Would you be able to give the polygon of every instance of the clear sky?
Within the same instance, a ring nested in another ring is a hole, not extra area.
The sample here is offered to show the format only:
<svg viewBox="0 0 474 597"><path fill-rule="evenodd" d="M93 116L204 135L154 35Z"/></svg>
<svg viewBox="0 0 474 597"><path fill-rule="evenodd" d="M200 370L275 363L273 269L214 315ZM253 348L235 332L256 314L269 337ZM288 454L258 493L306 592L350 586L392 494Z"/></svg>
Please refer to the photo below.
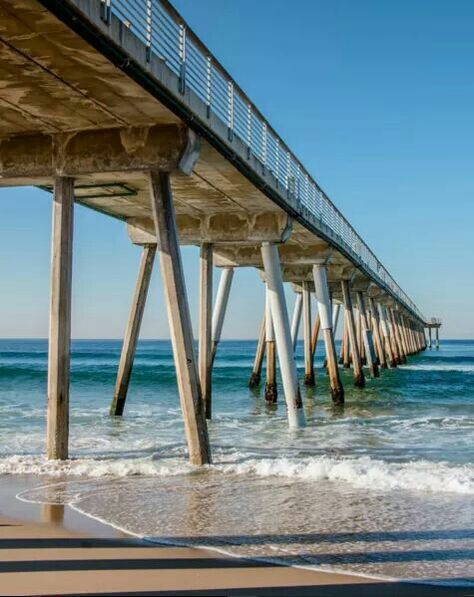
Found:
<svg viewBox="0 0 474 597"><path fill-rule="evenodd" d="M474 79L472 72L474 53L474 3L467 0L446 1L430 0L383 2L376 0L174 0L175 6L258 106L394 276L427 316L443 317L445 338L474 338L473 228L474 224ZM0 254L1 288L0 337L47 337L48 313L51 196L37 189L1 189ZM77 206L75 228L73 337L122 337L139 259L139 249L130 245L122 224ZM263 288L254 270L240 270L236 276L224 336L230 338L256 337L263 306ZM143 326L143 338L168 337L168 332L159 277L156 269ZM186 278L194 320L197 312L197 249L183 249Z"/></svg>

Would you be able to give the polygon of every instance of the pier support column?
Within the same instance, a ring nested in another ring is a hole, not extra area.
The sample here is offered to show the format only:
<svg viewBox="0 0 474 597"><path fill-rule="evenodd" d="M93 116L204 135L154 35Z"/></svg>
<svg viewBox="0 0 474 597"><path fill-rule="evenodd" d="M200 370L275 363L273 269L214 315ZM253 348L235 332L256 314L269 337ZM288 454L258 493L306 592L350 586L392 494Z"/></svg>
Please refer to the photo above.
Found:
<svg viewBox="0 0 474 597"><path fill-rule="evenodd" d="M291 335L294 352L296 349L301 318L302 311L303 297L302 291L295 294L296 295L293 313L291 327Z"/></svg>
<svg viewBox="0 0 474 597"><path fill-rule="evenodd" d="M420 332L422 343L422 350L426 350L427 346L427 342L425 333L425 329L424 325L420 324L418 325L420 325L419 330L420 328Z"/></svg>
<svg viewBox="0 0 474 597"><path fill-rule="evenodd" d="M342 292L345 309L346 318L350 348L352 356L352 362L355 387L365 387L365 379L362 369L359 351L359 345L357 339L353 311L349 280L342 280L341 283Z"/></svg>
<svg viewBox="0 0 474 597"><path fill-rule="evenodd" d="M386 320L389 333L389 337L394 361L398 367L402 363L395 335L395 331L392 320L391 316L391 312L389 307L385 307Z"/></svg>
<svg viewBox="0 0 474 597"><path fill-rule="evenodd" d="M361 324L367 362L371 375L374 378L379 377L379 372L375 352L371 330L369 328L367 315L364 297L362 292L358 291L357 294L358 307L361 319Z"/></svg>
<svg viewBox="0 0 474 597"><path fill-rule="evenodd" d="M429 340L428 347L431 351L432 347L432 329L433 328L429 327Z"/></svg>
<svg viewBox="0 0 474 597"><path fill-rule="evenodd" d="M439 340L439 328L437 327L435 328L436 346L436 350L439 350L440 345Z"/></svg>
<svg viewBox="0 0 474 597"><path fill-rule="evenodd" d="M276 352L274 330L272 317L269 291L266 285L265 318L265 322L266 328L265 332L266 336L266 373L265 396L265 400L270 403L277 403L277 394L278 394L276 378Z"/></svg>
<svg viewBox="0 0 474 597"><path fill-rule="evenodd" d="M278 250L274 243L264 242L262 246L262 257L269 296L270 308L273 322L281 374L287 408L288 423L291 428L304 426L304 416L297 378L297 369L294 355L289 321L284 292L283 281Z"/></svg>
<svg viewBox="0 0 474 597"><path fill-rule="evenodd" d="M335 337L336 335L338 325L341 306L339 303L335 304L333 303L332 311L333 313L333 317L332 321L333 327L333 333Z"/></svg>
<svg viewBox="0 0 474 597"><path fill-rule="evenodd" d="M69 417L70 355L71 329L71 302L74 200L74 179L66 177L57 177L54 182L51 261L50 317L49 322L47 433L47 459L68 459Z"/></svg>
<svg viewBox="0 0 474 597"><path fill-rule="evenodd" d="M393 353L392 346L392 342L390 336L390 330L387 319L386 310L385 306L379 303L378 306L379 315L381 326L382 334L384 342L384 349L387 359L387 363L390 368L395 368L397 365L395 357Z"/></svg>
<svg viewBox="0 0 474 597"><path fill-rule="evenodd" d="M316 314L313 326L311 341L311 349L313 365L314 367L314 363L317 345L321 323L319 311Z"/></svg>
<svg viewBox="0 0 474 597"><path fill-rule="evenodd" d="M255 387L259 385L261 380L261 374L263 359L265 352L266 330L266 322L265 311L264 313L260 327L260 328L255 357L252 373L249 382L249 388Z"/></svg>
<svg viewBox="0 0 474 597"><path fill-rule="evenodd" d="M123 342L117 375L113 398L110 409L110 416L122 416L127 396L136 350L139 335L153 268L156 251L156 245L149 244L143 247L137 280Z"/></svg>
<svg viewBox="0 0 474 597"><path fill-rule="evenodd" d="M315 381L313 360L311 340L312 329L311 304L311 294L309 282L305 281L303 284L303 308L304 330L304 348L305 370L305 376L304 383L308 386L315 386Z"/></svg>
<svg viewBox="0 0 474 597"><path fill-rule="evenodd" d="M369 308L371 313L372 323L372 331L379 364L382 369L388 368L387 366L383 344L380 334L380 329L378 313L375 304L375 300L371 297L369 297Z"/></svg>
<svg viewBox="0 0 474 597"><path fill-rule="evenodd" d="M350 344L348 330L348 319L346 311L344 309L344 325L343 348L343 368L348 369L350 368Z"/></svg>
<svg viewBox="0 0 474 597"><path fill-rule="evenodd" d="M330 381L331 393L334 404L341 405L344 403L344 389L340 378L337 360L332 323L332 313L330 297L327 276L327 270L325 264L315 264L313 267L313 274L315 286L315 293L318 306L318 313L320 317L320 324L323 334L326 352L327 366Z"/></svg>
<svg viewBox="0 0 474 597"><path fill-rule="evenodd" d="M398 358L398 362L402 364L406 363L406 357L403 348L394 312L395 311L391 308L388 309L389 320L394 340L395 348Z"/></svg>
<svg viewBox="0 0 474 597"><path fill-rule="evenodd" d="M211 243L202 243L200 250L200 285L199 308L199 375L201 387L202 398L204 405L206 419L210 420L212 416L212 310L213 288L213 248Z"/></svg>
<svg viewBox="0 0 474 597"><path fill-rule="evenodd" d="M150 191L153 217L156 231L164 293L167 310L180 400L182 409L190 462L197 465L207 464L211 462L211 455L207 428L194 352L192 327L183 272L175 214L171 190L169 173L160 171L151 171L150 176Z"/></svg>
<svg viewBox="0 0 474 597"><path fill-rule="evenodd" d="M403 327L400 319L400 315L397 309L393 309L393 315L394 321L396 326L400 344L401 349L403 357L406 363L408 355L409 357L409 352L407 344L405 338Z"/></svg>
<svg viewBox="0 0 474 597"><path fill-rule="evenodd" d="M402 321L406 337L410 352L410 354L414 354L418 352L418 348L416 332L416 327L414 330L413 324L411 320L404 316L403 315Z"/></svg>
<svg viewBox="0 0 474 597"><path fill-rule="evenodd" d="M220 341L222 332L225 315L227 308L234 272L234 267L223 267L221 274L212 319L212 346L211 363L214 363L218 345Z"/></svg>
<svg viewBox="0 0 474 597"><path fill-rule="evenodd" d="M363 336L363 332L362 319L360 311L357 306L355 311L356 329L356 334L358 345L359 350L360 360L362 366L367 364L367 360L365 352L365 346Z"/></svg>

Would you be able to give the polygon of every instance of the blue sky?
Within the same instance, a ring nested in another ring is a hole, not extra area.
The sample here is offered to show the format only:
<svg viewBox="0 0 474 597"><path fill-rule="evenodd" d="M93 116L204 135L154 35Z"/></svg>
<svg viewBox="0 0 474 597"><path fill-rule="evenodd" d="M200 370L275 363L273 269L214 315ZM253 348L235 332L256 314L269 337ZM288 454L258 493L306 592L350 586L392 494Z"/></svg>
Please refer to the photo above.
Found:
<svg viewBox="0 0 474 597"><path fill-rule="evenodd" d="M175 0L175 6L257 105L424 313L444 318L444 337L474 337L474 294L472 229L474 222L474 153L473 2L459 0L455 3L428 0L388 2L369 0L296 1L270 0ZM1 189L2 215L0 222L0 268L2 279L1 337L46 337L48 325L49 259L51 197L39 190L25 189ZM123 225L80 207L76 209L75 235L73 337L120 337L123 333L140 252L128 242ZM256 272L240 270L236 276L224 336L234 338L256 336L263 303L263 292ZM168 333L159 277L156 269L143 326L143 337L167 337ZM197 250L186 248L183 255L193 317L197 310Z"/></svg>

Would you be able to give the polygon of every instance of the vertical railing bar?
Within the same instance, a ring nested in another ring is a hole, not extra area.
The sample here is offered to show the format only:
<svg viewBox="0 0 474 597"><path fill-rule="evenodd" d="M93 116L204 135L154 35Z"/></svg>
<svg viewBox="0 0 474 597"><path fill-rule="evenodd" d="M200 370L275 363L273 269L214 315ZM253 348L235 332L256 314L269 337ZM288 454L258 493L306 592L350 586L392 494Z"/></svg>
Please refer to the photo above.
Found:
<svg viewBox="0 0 474 597"><path fill-rule="evenodd" d="M206 96L207 114L207 118L210 118L211 113L212 97L212 60L211 56L207 56L206 65L206 73L207 77L206 82Z"/></svg>
<svg viewBox="0 0 474 597"><path fill-rule="evenodd" d="M228 135L229 141L233 141L234 123L234 95L233 82L229 80L228 83Z"/></svg>
<svg viewBox="0 0 474 597"><path fill-rule="evenodd" d="M264 167L267 167L267 124L264 120L262 123L262 160Z"/></svg>
<svg viewBox="0 0 474 597"><path fill-rule="evenodd" d="M153 27L152 0L146 0L146 61L149 62L151 58L152 35Z"/></svg>
<svg viewBox="0 0 474 597"><path fill-rule="evenodd" d="M180 65L179 88L179 92L184 95L186 88L186 28L183 23L179 23L179 46L178 48Z"/></svg>

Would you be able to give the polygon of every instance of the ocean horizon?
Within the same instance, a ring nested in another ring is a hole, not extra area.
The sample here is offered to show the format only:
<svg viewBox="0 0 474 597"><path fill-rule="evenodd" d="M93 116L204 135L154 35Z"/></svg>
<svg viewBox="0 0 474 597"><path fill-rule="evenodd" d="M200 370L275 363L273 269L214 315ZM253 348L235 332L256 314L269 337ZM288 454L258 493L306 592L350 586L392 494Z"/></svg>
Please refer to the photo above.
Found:
<svg viewBox="0 0 474 597"><path fill-rule="evenodd" d="M213 376L214 417L209 426L214 464L199 469L188 464L170 341L145 339L139 342L124 418L108 417L122 341L113 339L77 339L72 342L70 426L70 461L60 462L45 459L47 352L47 339L1 339L0 344L0 475L33 475L38 485L17 496L24 501L65 504L87 515L150 541L207 547L237 556L254 557L293 565L386 578L420 579L471 586L474 575L473 497L474 493L474 340L442 340L440 350L426 350L395 370L384 370L376 381L368 378L364 391L353 387L351 371L340 369L346 392L345 408L332 406L327 377L322 365L324 347L318 342L316 357L316 388L307 388L300 382L307 423L305 429L289 432L281 383L277 405L266 405L262 387L248 389L256 340L225 340L220 343ZM296 347L300 381L304 379L302 342Z"/></svg>

